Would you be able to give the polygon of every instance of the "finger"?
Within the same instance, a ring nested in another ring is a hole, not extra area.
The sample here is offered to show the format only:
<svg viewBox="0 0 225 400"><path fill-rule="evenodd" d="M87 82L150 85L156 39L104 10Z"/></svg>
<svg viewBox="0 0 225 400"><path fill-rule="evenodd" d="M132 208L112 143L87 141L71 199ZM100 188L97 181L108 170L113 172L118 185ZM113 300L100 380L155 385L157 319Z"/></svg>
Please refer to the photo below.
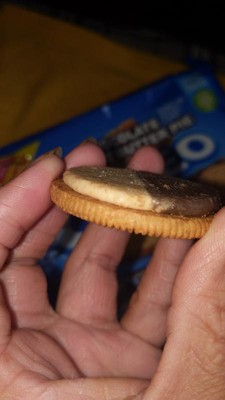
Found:
<svg viewBox="0 0 225 400"><path fill-rule="evenodd" d="M191 241L175 239L160 239L157 243L154 253L150 262L143 275L140 283L136 291L133 295L128 308L121 321L123 328L157 347L161 347L164 343L166 338L166 327L168 310L171 303L171 295L174 282L178 269L186 253L191 245Z"/></svg>
<svg viewBox="0 0 225 400"><path fill-rule="evenodd" d="M38 221L51 205L49 194L50 185L52 180L62 172L63 168L63 162L58 157L51 155L36 163L33 167L28 169L16 178L0 189L0 219L1 223L0 240L1 247L0 256L0 265L2 267L11 250L16 246L27 231Z"/></svg>
<svg viewBox="0 0 225 400"><path fill-rule="evenodd" d="M34 316L50 310L47 292L47 285L45 277L41 269L35 266L37 260L43 256L59 230L65 222L67 218L66 214L56 207L52 207L49 194L50 185L53 179L62 173L64 169L64 165L63 161L53 156L47 159L44 158L35 164L4 188L0 193L0 202L7 204L7 208L2 206L1 211L1 215L6 208L7 213L5 219L7 226L2 237L4 240L2 247L2 264L7 258L8 266L4 270L1 275L14 318L14 323L21 326L27 325L27 315L30 322L31 320L31 314ZM69 166L72 163L94 163L103 162L104 156L101 150L96 145L90 144L76 149L69 154L66 161ZM19 231L14 239L12 229L13 226L19 227ZM22 193L17 194L20 186ZM12 222L12 218L17 218L16 222ZM11 243L5 242L8 237ZM26 222L29 216L30 214L30 220Z"/></svg>
<svg viewBox="0 0 225 400"><path fill-rule="evenodd" d="M168 324L168 339L165 346L158 373L153 382L153 386L148 391L149 398L163 398L163 393L171 393L171 398L200 398L205 398L209 397L217 399L223 398L225 390L224 378L225 358L224 342L225 338L225 243L225 209L221 209L215 217L209 230L204 237L195 243L185 258L178 272L174 286Z"/></svg>
<svg viewBox="0 0 225 400"><path fill-rule="evenodd" d="M137 170L141 170L148 171L155 173L162 173L162 172L164 168L164 161L162 156L156 148L148 146L145 146L138 150L133 156L129 164L129 168Z"/></svg>
<svg viewBox="0 0 225 400"><path fill-rule="evenodd" d="M96 400L123 400L127 399L140 400L148 384L148 380L130 379L98 378L98 379L85 378L73 380L64 380L48 383L46 393L47 394L46 398L54 398L54 400L61 400L62 398L65 400L85 400L89 399Z"/></svg>
<svg viewBox="0 0 225 400"><path fill-rule="evenodd" d="M104 323L114 321L117 317L117 277L115 273L118 265L123 257L124 251L129 239L129 233L98 226L94 224L89 224L74 252L71 256L64 271L57 304L57 310L62 314L70 318L85 322ZM156 150L147 146L138 151L131 160L129 167L133 168L151 170L155 172L161 171L163 164L162 158Z"/></svg>
<svg viewBox="0 0 225 400"><path fill-rule="evenodd" d="M2 287L0 285L0 354L4 349L7 345L10 339L11 329L11 321L10 312L7 306L5 298Z"/></svg>
<svg viewBox="0 0 225 400"><path fill-rule="evenodd" d="M63 226L68 218L68 215L58 208L59 207L52 206L33 227L23 238L19 245L14 249L13 256L14 260L23 259L32 259L36 260L42 258L60 230ZM70 166L91 165L105 165L105 158L103 153L97 145L90 143L86 143L85 145L81 145L68 154L65 158L65 169L72 167Z"/></svg>
<svg viewBox="0 0 225 400"><path fill-rule="evenodd" d="M185 311L179 323L180 327L188 319L188 315L193 317L198 318L202 321L206 320L209 328L211 326L213 331L219 328L225 337L225 317L225 308L223 309L225 305L225 275L224 271L225 259L225 246L224 242L225 232L224 228L225 218L225 208L222 208L214 218L213 222L209 230L203 238L196 243L188 254L183 263L176 280L176 284L173 291L173 310L178 310L175 312ZM211 317L219 316L220 311L220 320L211 320ZM216 323L220 322L218 327Z"/></svg>
<svg viewBox="0 0 225 400"><path fill-rule="evenodd" d="M62 160L55 156L51 155L42 159L5 186L0 189L0 218L1 222L0 239L1 246L0 255L0 263L2 268L1 275L1 280L9 306L13 314L19 310L28 312L36 310L41 310L49 305L47 299L47 290L45 280L41 270L36 268L32 269L29 266L33 264L33 260L22 260L18 263L14 262L11 256L12 250L23 238L27 231L33 227L37 222L47 211L51 205L49 194L50 185L53 179L61 173L64 167Z"/></svg>

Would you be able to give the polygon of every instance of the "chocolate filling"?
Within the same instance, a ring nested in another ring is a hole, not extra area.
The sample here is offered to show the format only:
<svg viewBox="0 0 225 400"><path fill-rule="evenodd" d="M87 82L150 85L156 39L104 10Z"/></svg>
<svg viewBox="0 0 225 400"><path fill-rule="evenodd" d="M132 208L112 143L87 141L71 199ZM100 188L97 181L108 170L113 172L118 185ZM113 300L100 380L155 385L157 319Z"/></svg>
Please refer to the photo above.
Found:
<svg viewBox="0 0 225 400"><path fill-rule="evenodd" d="M154 199L154 203L156 207L163 203L167 203L167 209L162 209L161 213L166 213L166 214L190 217L204 217L215 213L221 206L221 200L219 194L216 189L210 186L198 183L193 181L170 176L160 175L143 172L136 172L144 184L146 189Z"/></svg>

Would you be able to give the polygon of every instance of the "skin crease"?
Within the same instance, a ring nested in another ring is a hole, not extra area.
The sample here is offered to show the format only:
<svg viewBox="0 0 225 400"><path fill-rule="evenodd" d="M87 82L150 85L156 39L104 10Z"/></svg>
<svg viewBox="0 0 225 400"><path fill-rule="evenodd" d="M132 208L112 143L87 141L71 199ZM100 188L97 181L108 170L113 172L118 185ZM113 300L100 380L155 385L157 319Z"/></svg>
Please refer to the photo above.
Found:
<svg viewBox="0 0 225 400"><path fill-rule="evenodd" d="M36 261L43 256L68 217L50 203L49 190L51 182L67 168L80 165L105 165L104 154L94 143L86 143L69 154L64 161L53 155L43 157L14 180L0 189L0 275L0 399L59 400L98 400L190 400L223 400L225 390L225 209L219 211L206 235L195 243L185 240L159 239L154 254L123 318L119 322L116 317L116 303L117 291L116 268L122 257L129 238L128 233L89 224L65 266L55 311L49 306L46 280ZM163 160L156 150L146 147L138 151L131 161L129 167L159 172L163 171Z"/></svg>

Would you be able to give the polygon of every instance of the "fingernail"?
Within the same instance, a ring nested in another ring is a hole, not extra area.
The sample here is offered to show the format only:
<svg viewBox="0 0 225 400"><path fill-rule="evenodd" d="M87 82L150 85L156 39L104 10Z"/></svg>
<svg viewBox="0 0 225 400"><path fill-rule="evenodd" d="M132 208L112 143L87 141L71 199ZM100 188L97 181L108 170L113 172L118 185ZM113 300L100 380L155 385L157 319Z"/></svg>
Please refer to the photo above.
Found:
<svg viewBox="0 0 225 400"><path fill-rule="evenodd" d="M81 146L82 146L88 143L98 144L98 141L93 137L89 137L87 138L78 145Z"/></svg>
<svg viewBox="0 0 225 400"><path fill-rule="evenodd" d="M51 155L55 155L59 157L60 158L62 158L62 148L59 146L43 154L29 163L26 168L26 169L32 166L40 161L45 158Z"/></svg>

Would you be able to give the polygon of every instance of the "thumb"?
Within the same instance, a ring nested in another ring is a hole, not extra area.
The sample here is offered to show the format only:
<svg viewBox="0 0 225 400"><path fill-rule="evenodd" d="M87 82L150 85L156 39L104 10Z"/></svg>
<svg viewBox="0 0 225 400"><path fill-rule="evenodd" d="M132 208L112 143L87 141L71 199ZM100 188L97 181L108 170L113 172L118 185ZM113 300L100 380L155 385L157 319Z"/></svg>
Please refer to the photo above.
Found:
<svg viewBox="0 0 225 400"><path fill-rule="evenodd" d="M51 182L55 178L63 171L64 167L63 161L54 155L49 155L36 162L33 166L23 172L18 176L0 189L0 219L1 223L0 238L0 268L2 267L8 256L9 250L16 246L25 233L45 214L51 205L49 190Z"/></svg>
<svg viewBox="0 0 225 400"><path fill-rule="evenodd" d="M224 399L225 387L225 259L225 209L221 209L215 217L209 230L205 236L193 245L183 262L177 275L172 296L172 302L168 322L167 341L160 364L158 373L153 381L146 398L153 400L164 399L165 390L168 395L166 399L208 399L215 400Z"/></svg>

